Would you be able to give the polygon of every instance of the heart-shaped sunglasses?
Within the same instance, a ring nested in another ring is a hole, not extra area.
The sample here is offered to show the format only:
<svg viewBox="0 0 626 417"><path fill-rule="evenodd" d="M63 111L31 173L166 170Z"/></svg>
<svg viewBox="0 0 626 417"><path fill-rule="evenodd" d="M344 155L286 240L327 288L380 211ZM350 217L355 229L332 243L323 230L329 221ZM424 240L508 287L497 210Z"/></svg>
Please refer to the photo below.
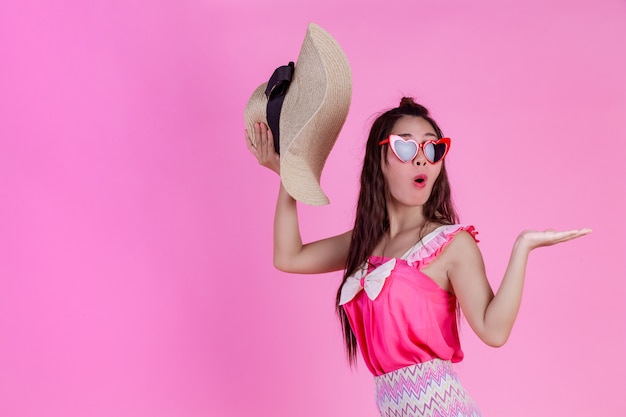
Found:
<svg viewBox="0 0 626 417"><path fill-rule="evenodd" d="M405 139L400 136L391 134L387 139L385 139L379 142L379 145L389 144L393 152L402 162L406 163L412 161L418 153L420 148L422 149L425 157L429 163L434 164L442 160L446 155L450 148L450 138L442 138L436 141L431 140L421 143L419 143L412 139Z"/></svg>

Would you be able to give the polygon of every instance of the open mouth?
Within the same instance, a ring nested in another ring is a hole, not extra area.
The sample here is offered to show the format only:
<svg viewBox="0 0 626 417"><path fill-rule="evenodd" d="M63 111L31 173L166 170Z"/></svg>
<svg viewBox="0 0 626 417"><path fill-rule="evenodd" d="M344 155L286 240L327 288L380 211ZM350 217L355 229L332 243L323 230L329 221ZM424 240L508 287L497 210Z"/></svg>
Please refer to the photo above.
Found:
<svg viewBox="0 0 626 417"><path fill-rule="evenodd" d="M423 184L425 183L427 178L426 175L420 175L416 177L415 176L414 182L418 184Z"/></svg>

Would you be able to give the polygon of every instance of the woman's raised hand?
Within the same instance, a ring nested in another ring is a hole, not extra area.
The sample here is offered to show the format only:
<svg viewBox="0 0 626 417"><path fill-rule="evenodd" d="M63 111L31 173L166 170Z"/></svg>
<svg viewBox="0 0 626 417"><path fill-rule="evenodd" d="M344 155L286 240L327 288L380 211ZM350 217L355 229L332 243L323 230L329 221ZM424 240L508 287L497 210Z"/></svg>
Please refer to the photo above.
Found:
<svg viewBox="0 0 626 417"><path fill-rule="evenodd" d="M271 130L263 123L255 123L254 128L254 136L256 140L255 144L248 134L247 129L245 132L246 143L249 150L257 159L260 165L265 166L280 175L280 162L279 155L274 148L274 142Z"/></svg>
<svg viewBox="0 0 626 417"><path fill-rule="evenodd" d="M556 231L549 229L542 231L526 230L521 233L518 238L518 242L529 250L545 246L549 246L575 239L591 233L591 229L586 228L582 229L577 229L565 231Z"/></svg>

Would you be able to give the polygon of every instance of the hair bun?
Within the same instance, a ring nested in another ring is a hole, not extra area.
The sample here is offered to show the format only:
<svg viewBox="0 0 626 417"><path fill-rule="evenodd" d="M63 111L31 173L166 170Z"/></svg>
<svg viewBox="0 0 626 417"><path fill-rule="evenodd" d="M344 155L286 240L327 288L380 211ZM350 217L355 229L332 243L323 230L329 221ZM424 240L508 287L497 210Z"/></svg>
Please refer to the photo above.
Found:
<svg viewBox="0 0 626 417"><path fill-rule="evenodd" d="M410 108L416 111L421 114L415 114L416 116L418 115L422 115L429 116L429 112L428 109L421 105L415 102L413 98L411 97L403 97L400 102L399 108Z"/></svg>
<svg viewBox="0 0 626 417"><path fill-rule="evenodd" d="M414 107L418 106L417 104L412 97L403 97L400 102L399 108L400 107Z"/></svg>

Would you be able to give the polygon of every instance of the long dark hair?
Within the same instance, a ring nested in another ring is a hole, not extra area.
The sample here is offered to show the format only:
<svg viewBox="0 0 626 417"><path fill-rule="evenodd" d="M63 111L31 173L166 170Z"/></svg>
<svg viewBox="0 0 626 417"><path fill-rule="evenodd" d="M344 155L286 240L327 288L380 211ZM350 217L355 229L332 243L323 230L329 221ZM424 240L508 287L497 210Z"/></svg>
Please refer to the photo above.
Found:
<svg viewBox="0 0 626 417"><path fill-rule="evenodd" d="M341 289L347 278L358 270L367 260L378 243L389 229L389 222L387 207L388 188L382 171L381 162L386 160L389 146L380 146L378 143L389 135L397 120L404 116L421 117L430 123L434 129L438 138L443 138L442 132L425 107L414 102L413 98L403 97L399 106L385 112L374 121L368 138L361 176L361 185L352 236L343 279L337 293L336 302L336 310L341 322L348 359L351 365L356 362L357 342L344 309L339 304ZM430 197L423 207L423 214L427 223L452 224L459 222L451 200L451 192L444 160L440 174L434 184Z"/></svg>

